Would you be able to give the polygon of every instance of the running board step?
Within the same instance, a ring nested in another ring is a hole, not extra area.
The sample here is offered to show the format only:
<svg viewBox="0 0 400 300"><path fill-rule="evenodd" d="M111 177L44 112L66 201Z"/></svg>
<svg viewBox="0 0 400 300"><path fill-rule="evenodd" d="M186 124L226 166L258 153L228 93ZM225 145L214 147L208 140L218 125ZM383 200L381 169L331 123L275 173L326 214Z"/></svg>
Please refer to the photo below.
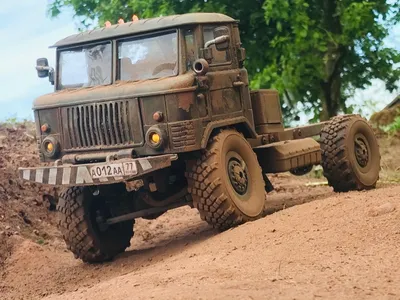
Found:
<svg viewBox="0 0 400 300"><path fill-rule="evenodd" d="M284 141L261 146L253 149L257 155L259 163L264 173L276 173L289 171L301 167L320 164L321 160L321 152L319 143L311 138L304 138L304 139Z"/></svg>

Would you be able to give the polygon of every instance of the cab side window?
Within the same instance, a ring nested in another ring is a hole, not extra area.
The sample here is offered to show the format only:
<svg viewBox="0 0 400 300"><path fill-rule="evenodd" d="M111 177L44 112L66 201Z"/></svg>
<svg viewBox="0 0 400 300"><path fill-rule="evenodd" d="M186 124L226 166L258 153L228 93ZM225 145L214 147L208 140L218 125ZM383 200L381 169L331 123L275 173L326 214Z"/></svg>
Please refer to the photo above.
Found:
<svg viewBox="0 0 400 300"><path fill-rule="evenodd" d="M209 47L212 49L213 55L213 59L211 65L222 64L231 62L231 60L230 49L229 49L222 51L218 51L215 45L213 45ZM213 39L214 39L214 29L218 27L218 26L213 25L215 26L205 26L203 29L204 39L204 43L205 43Z"/></svg>
<svg viewBox="0 0 400 300"><path fill-rule="evenodd" d="M194 62L197 59L196 54L196 45L195 40L194 33L193 29L188 29L184 30L184 35L186 51L186 60L187 70L191 70Z"/></svg>

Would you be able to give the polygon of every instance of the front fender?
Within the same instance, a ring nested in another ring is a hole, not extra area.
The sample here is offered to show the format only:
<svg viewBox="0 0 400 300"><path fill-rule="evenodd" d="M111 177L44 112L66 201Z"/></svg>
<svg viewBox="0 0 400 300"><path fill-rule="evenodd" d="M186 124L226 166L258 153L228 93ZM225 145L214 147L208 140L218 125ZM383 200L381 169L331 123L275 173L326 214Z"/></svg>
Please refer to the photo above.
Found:
<svg viewBox="0 0 400 300"><path fill-rule="evenodd" d="M206 149L208 141L214 130L229 127L233 127L243 134L247 138L256 138L257 134L254 129L251 125L247 118L243 117L234 118L223 120L213 121L208 123L204 131L203 136L201 143L201 149Z"/></svg>

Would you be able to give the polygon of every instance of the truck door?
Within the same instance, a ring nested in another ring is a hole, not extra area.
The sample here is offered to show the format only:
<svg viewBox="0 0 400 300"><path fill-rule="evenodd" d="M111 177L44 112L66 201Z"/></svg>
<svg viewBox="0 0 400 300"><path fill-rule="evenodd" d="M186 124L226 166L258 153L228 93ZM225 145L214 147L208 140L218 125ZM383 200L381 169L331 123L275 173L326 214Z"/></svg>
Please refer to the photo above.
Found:
<svg viewBox="0 0 400 300"><path fill-rule="evenodd" d="M234 83L238 81L238 76L240 76L240 71L236 65L236 61L233 56L232 38L228 50L219 51L215 45L209 46L212 50L213 56L210 66L210 70L207 74L209 83L210 103L212 115L212 119L219 119L223 117L223 115L229 114L230 116L243 115L243 109L241 99L241 87L235 85ZM203 27L204 44L205 43L215 38L214 32L216 28L221 27L221 25L207 25ZM226 27L228 31L231 37L230 27Z"/></svg>

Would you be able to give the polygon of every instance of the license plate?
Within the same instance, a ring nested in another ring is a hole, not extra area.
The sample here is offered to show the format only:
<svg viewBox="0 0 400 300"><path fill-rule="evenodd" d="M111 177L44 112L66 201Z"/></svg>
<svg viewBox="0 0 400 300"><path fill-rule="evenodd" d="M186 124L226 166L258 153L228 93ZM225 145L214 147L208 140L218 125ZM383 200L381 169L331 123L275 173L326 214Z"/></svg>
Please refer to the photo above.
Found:
<svg viewBox="0 0 400 300"><path fill-rule="evenodd" d="M137 170L136 163L134 162L125 162L123 163L111 164L103 165L99 165L91 167L90 171L92 179L93 178L98 178L117 177L135 175L137 174Z"/></svg>

